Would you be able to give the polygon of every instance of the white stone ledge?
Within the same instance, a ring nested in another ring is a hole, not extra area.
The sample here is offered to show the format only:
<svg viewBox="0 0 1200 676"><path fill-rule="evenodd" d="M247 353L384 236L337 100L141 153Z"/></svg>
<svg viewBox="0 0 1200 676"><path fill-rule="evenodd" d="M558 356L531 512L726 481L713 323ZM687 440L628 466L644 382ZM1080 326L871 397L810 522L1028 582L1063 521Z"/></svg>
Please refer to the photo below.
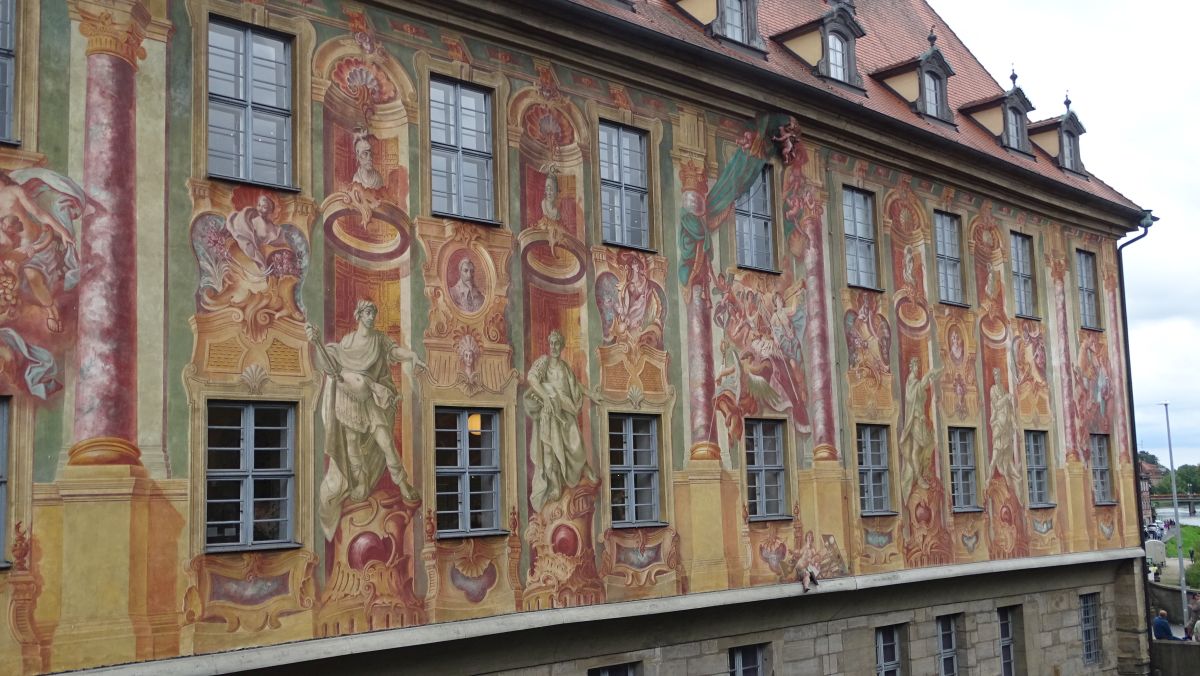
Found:
<svg viewBox="0 0 1200 676"><path fill-rule="evenodd" d="M211 654L174 658L95 669L87 673L156 676L204 676L365 653L459 640L537 628L683 611L801 596L804 592L799 582L740 589L686 594L657 599L610 603L560 609L518 612L478 619L433 623L421 626L310 640ZM853 591L950 578L1123 560L1144 557L1144 549L1136 547L1056 555L917 568L885 573L822 580L808 595Z"/></svg>

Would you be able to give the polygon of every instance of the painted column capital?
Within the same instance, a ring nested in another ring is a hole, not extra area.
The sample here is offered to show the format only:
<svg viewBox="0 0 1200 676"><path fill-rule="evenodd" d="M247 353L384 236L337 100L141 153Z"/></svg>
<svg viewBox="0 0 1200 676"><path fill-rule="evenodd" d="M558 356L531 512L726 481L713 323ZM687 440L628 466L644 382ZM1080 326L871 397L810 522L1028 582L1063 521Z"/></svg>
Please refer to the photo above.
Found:
<svg viewBox="0 0 1200 676"><path fill-rule="evenodd" d="M146 58L146 49L141 45L147 34L147 27L151 22L151 15L141 0L75 0L71 6L73 18L78 18L80 33L87 38L87 55L106 54L116 56L137 69L138 61Z"/></svg>

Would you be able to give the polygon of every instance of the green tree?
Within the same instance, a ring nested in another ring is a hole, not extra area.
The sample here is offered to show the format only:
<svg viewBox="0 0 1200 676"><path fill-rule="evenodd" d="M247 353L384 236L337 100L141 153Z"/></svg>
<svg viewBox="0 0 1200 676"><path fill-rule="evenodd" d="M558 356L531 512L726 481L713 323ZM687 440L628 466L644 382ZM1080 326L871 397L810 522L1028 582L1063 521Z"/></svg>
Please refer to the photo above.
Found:
<svg viewBox="0 0 1200 676"><path fill-rule="evenodd" d="M1138 460L1156 466L1160 465L1159 461L1156 455L1147 452L1141 451L1138 454Z"/></svg>
<svg viewBox="0 0 1200 676"><path fill-rule="evenodd" d="M1182 494L1189 492L1189 487L1192 492L1200 492L1200 466L1194 465L1182 465L1177 468L1177 489ZM1171 480L1171 474L1168 470L1159 483L1152 487L1152 494L1170 494L1172 485Z"/></svg>

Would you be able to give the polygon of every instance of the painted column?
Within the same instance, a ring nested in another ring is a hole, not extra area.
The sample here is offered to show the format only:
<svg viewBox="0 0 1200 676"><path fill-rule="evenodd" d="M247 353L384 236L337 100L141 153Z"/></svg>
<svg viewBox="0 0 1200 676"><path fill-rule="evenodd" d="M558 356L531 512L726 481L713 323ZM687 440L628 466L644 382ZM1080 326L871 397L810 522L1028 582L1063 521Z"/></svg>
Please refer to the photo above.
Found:
<svg viewBox="0 0 1200 676"><path fill-rule="evenodd" d="M96 201L95 212L83 224L81 255L74 430L74 441L68 465L141 465L137 440L136 255L136 74L138 61L147 55L142 45L151 16L140 0L79 0L75 7L80 18L80 31L87 40L87 71L84 148L84 189Z"/></svg>

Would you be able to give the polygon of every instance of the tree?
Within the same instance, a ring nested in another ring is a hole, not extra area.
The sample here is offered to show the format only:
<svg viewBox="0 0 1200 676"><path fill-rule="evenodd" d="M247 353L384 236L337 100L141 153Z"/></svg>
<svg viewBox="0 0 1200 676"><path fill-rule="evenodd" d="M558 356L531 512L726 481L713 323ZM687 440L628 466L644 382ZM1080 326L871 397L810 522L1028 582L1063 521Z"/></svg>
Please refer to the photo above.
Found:
<svg viewBox="0 0 1200 676"><path fill-rule="evenodd" d="M1194 465L1182 465L1177 468L1177 489L1181 494L1189 492L1189 486L1192 491L1200 491L1200 466ZM1168 470L1159 483L1152 487L1152 494L1171 494L1171 475Z"/></svg>
<svg viewBox="0 0 1200 676"><path fill-rule="evenodd" d="M1160 464L1158 459L1156 455L1143 451L1139 451L1137 455L1138 455L1138 460L1152 465L1159 466Z"/></svg>

